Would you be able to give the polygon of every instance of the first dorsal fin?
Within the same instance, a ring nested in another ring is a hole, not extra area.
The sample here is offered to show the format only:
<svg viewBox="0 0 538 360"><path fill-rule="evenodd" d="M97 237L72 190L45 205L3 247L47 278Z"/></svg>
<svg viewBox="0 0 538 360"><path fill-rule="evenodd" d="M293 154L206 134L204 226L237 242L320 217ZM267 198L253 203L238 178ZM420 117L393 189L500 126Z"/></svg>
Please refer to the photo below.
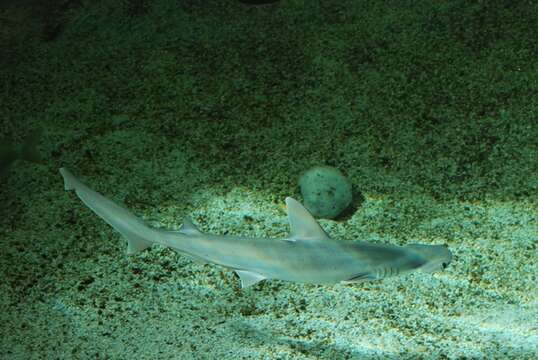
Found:
<svg viewBox="0 0 538 360"><path fill-rule="evenodd" d="M186 217L182 225L179 230L180 233L188 235L199 235L203 233L193 224L192 220L188 217Z"/></svg>
<svg viewBox="0 0 538 360"><path fill-rule="evenodd" d="M286 202L291 231L288 240L292 241L299 240L319 240L328 239L329 237L309 212L297 201L291 197L287 197Z"/></svg>

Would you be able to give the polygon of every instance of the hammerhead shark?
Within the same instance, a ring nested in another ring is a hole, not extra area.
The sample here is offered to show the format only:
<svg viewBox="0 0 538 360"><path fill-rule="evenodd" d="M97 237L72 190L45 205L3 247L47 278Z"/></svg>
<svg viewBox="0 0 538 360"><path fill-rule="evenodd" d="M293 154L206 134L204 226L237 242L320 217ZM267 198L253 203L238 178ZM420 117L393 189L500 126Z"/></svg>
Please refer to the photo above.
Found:
<svg viewBox="0 0 538 360"><path fill-rule="evenodd" d="M401 246L365 242L336 240L329 237L309 212L297 201L290 197L285 198L291 231L286 238L257 238L241 236L227 236L202 233L189 218L185 219L179 231L153 228L127 210L86 186L65 168L61 168L60 172L63 177L65 190L74 190L83 203L126 238L128 244L126 253L134 254L147 248L155 243L171 248L194 259L219 265L233 270L240 277L242 289L266 279L277 279L296 282L319 284L354 283L370 280L377 280L417 270L428 272L432 272L446 268L452 259L451 251L445 245L434 245L412 244Z"/></svg>

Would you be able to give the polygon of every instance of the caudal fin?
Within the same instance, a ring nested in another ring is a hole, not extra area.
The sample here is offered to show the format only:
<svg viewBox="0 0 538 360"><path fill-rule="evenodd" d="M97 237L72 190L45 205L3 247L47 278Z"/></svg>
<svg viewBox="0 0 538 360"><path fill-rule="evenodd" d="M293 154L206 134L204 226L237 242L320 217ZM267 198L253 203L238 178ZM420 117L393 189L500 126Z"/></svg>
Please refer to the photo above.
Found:
<svg viewBox="0 0 538 360"><path fill-rule="evenodd" d="M127 210L98 193L89 188L81 182L65 168L61 168L60 172L63 177L65 190L74 190L83 203L106 222L123 235L128 243L127 254L134 254L151 246L152 242L150 239L156 236L156 231L152 229L143 221L135 216Z"/></svg>

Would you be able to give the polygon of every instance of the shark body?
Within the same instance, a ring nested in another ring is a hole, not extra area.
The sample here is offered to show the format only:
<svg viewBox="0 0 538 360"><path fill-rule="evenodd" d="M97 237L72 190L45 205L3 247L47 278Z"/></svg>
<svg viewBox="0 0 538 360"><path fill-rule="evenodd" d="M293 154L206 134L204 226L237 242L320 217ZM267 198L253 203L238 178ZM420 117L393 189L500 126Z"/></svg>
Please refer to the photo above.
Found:
<svg viewBox="0 0 538 360"><path fill-rule="evenodd" d="M265 279L277 279L296 282L320 284L349 283L381 279L417 270L431 272L443 269L450 263L452 255L446 246L414 244L401 246L350 241L340 241L330 238L305 208L297 201L289 197L286 200L291 231L288 237L274 239L204 234L187 218L179 230L175 231L152 228L128 211L85 185L64 168L61 168L65 189L74 190L83 203L125 237L128 243L127 254L134 254L156 243L166 246L195 259L220 265L234 270L241 278L241 286L245 288Z"/></svg>

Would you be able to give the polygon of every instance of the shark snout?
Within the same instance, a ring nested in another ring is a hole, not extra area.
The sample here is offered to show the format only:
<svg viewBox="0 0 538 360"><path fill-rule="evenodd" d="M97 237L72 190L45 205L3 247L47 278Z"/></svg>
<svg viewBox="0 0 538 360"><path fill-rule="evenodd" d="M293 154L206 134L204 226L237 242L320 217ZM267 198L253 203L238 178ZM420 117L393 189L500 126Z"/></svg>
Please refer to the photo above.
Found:
<svg viewBox="0 0 538 360"><path fill-rule="evenodd" d="M425 264L421 266L418 270L429 273L443 270L448 267L452 260L452 254L447 245L432 245L414 244L410 244L405 247L414 251L426 260Z"/></svg>

